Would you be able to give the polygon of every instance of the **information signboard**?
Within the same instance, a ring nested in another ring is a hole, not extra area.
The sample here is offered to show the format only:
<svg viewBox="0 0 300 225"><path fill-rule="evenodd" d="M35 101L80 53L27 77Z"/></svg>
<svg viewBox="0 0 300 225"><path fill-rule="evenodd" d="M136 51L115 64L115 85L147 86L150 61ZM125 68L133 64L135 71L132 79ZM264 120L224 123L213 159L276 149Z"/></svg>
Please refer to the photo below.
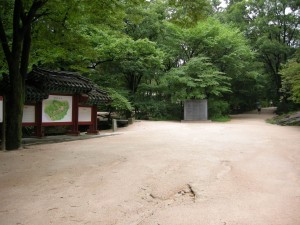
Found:
<svg viewBox="0 0 300 225"><path fill-rule="evenodd" d="M22 123L35 123L35 106L31 105L24 105L23 112Z"/></svg>
<svg viewBox="0 0 300 225"><path fill-rule="evenodd" d="M48 99L43 100L42 105L42 122L45 123L49 123L68 122L72 122L72 96L51 95L50 94Z"/></svg>
<svg viewBox="0 0 300 225"><path fill-rule="evenodd" d="M188 121L207 120L208 118L208 111L207 100L205 99L203 100L188 100L184 102L184 120Z"/></svg>
<svg viewBox="0 0 300 225"><path fill-rule="evenodd" d="M92 115L91 117L92 109L91 107L79 107L78 121L81 122L91 122L92 120Z"/></svg>

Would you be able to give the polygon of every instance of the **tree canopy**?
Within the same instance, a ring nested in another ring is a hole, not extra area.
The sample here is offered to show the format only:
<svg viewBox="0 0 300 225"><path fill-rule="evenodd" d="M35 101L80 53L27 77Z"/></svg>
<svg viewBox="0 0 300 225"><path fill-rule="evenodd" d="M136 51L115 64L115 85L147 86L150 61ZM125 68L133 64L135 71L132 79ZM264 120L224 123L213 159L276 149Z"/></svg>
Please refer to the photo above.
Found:
<svg viewBox="0 0 300 225"><path fill-rule="evenodd" d="M111 104L117 111L119 103L124 103L123 109L133 109L139 118L165 118L180 119L182 110L182 101L191 98L209 98L212 118L214 113L221 111L225 113L249 110L254 107L256 101L273 102L287 101L299 104L299 53L295 51L299 46L300 4L298 0L229 0L226 8L220 6L222 1L214 0L179 1L169 0L87 0L83 1L71 0L62 1L54 0L16 0L0 2L0 38L1 42L0 61L0 80L3 73L8 74L11 84L8 95L9 111L7 121L11 128L6 138L11 144L10 148L20 147L21 129L21 119L24 102L24 78L33 65L51 69L78 71L95 81L98 85L109 89L117 104ZM12 140L18 134L18 141Z"/></svg>
<svg viewBox="0 0 300 225"><path fill-rule="evenodd" d="M243 31L251 43L252 47L257 51L257 59L263 62L264 72L269 76L269 95L277 100L280 98L281 78L279 72L281 68L294 53L299 46L300 32L299 28L300 16L300 4L298 0L255 0L247 1L244 0L240 1L231 1L225 15L225 21L230 21Z"/></svg>
<svg viewBox="0 0 300 225"><path fill-rule="evenodd" d="M281 91L285 97L295 102L296 103L300 104L300 51L298 50L293 58L288 61L283 67L280 72L282 77L282 87Z"/></svg>

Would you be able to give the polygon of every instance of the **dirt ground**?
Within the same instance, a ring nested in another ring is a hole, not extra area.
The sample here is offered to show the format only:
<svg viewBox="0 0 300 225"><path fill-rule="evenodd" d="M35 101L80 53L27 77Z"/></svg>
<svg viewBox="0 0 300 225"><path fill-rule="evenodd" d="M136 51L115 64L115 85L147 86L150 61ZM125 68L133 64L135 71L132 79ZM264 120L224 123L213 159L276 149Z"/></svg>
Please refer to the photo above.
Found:
<svg viewBox="0 0 300 225"><path fill-rule="evenodd" d="M29 146L22 150L9 152L0 152L0 225L46 225L50 224L61 225L85 224L100 225L300 225L300 127L284 127L268 124L264 120L271 115L269 109L263 109L262 114L252 113L234 116L231 122L223 123L208 122L202 123L158 122L140 121L126 128L119 129L119 135L60 143Z"/></svg>

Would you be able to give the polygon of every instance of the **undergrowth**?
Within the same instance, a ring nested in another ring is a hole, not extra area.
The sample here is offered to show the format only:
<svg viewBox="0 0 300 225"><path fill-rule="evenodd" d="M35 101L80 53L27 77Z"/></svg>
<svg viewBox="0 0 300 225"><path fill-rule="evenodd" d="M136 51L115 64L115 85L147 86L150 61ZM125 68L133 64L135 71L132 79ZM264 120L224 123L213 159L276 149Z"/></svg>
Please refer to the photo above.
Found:
<svg viewBox="0 0 300 225"><path fill-rule="evenodd" d="M232 119L228 116L220 116L219 117L215 117L209 118L213 121L216 122L227 122L231 120Z"/></svg>

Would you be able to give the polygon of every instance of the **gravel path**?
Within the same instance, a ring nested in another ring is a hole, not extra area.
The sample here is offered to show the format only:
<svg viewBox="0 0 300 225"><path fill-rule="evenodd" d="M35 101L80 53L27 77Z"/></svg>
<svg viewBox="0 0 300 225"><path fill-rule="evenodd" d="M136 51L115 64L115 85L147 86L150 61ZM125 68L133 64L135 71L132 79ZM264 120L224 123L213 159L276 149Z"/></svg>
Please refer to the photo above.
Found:
<svg viewBox="0 0 300 225"><path fill-rule="evenodd" d="M300 127L283 127L264 123L265 119L271 116L271 110L263 109L262 114L251 113L234 116L231 122L223 123L192 123L140 121L129 127L119 129L120 135L61 143L27 146L24 150L8 152L0 152L0 224L7 225L89 224L94 225L300 225Z"/></svg>

